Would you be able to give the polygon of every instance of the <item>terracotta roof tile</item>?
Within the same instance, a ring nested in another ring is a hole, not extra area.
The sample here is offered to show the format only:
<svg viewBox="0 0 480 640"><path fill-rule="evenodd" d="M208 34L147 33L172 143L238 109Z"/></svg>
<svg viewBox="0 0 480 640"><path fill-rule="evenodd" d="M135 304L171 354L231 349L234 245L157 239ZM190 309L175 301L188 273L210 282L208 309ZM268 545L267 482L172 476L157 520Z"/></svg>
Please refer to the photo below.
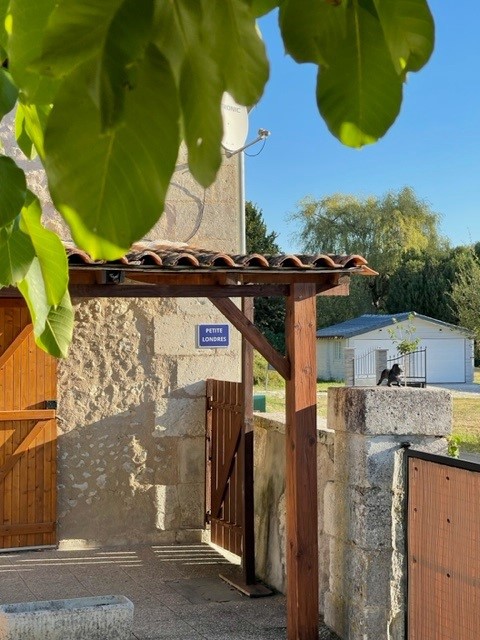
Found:
<svg viewBox="0 0 480 640"><path fill-rule="evenodd" d="M359 267L365 267L365 272L372 272L367 266L367 261L361 255L340 255L324 254L302 255L286 254L272 255L255 253L242 255L224 252L216 252L189 246L184 243L158 242L158 243L147 242L145 243L136 243L126 255L118 260L108 262L101 260L95 261L84 251L69 243L65 244L68 259L70 266L100 266L104 265L153 267L152 269L170 269L178 267L188 267L201 270L218 268L239 270L248 269L282 270L291 269L304 270L325 269L330 270L347 269Z"/></svg>

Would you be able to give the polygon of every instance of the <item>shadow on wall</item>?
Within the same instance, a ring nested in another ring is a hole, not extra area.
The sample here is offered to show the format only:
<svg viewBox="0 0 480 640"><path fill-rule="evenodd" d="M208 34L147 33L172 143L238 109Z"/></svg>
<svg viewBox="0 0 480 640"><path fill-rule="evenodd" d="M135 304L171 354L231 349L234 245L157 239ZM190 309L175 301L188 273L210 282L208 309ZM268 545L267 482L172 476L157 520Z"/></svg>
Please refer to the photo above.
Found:
<svg viewBox="0 0 480 640"><path fill-rule="evenodd" d="M198 418L199 405L204 406L204 398L177 398L156 402L149 402L125 412L67 430L64 421L60 421L60 434L58 440L58 531L60 544L99 545L116 545L134 543L196 541L200 539L204 521L204 426Z"/></svg>

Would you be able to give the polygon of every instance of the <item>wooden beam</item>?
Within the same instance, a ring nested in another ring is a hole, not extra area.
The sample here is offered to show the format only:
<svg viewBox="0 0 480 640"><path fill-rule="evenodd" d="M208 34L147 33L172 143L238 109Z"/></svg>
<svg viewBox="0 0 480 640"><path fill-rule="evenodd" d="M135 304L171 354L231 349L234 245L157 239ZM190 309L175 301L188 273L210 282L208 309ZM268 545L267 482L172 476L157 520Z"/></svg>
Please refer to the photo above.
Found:
<svg viewBox="0 0 480 640"><path fill-rule="evenodd" d="M290 365L288 359L277 351L254 325L230 299L219 299L209 298L212 303L237 329L248 342L263 355L266 359L284 379L290 378Z"/></svg>
<svg viewBox="0 0 480 640"><path fill-rule="evenodd" d="M56 411L48 409L25 409L21 410L4 410L0 411L0 422L11 421L38 420L48 420L56 417Z"/></svg>
<svg viewBox="0 0 480 640"><path fill-rule="evenodd" d="M292 374L286 385L286 526L287 542L286 546L287 610L287 640L318 640L318 599L317 466L316 395L316 360L315 335L316 331L315 284L294 284L287 299L286 318L286 346Z"/></svg>
<svg viewBox="0 0 480 640"><path fill-rule="evenodd" d="M285 285L220 285L216 284L208 285L171 285L149 284L107 284L103 285L93 284L85 285L69 285L70 293L73 298L95 297L114 298L144 298L177 297L181 298L198 297L215 298L271 296L283 296L287 294L289 288Z"/></svg>

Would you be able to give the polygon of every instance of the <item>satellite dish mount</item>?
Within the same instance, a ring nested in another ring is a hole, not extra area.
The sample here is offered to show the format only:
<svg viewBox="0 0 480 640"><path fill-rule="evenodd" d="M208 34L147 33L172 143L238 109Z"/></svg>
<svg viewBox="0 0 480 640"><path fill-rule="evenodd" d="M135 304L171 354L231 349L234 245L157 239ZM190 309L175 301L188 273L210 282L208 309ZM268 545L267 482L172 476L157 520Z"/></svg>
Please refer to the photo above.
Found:
<svg viewBox="0 0 480 640"><path fill-rule="evenodd" d="M226 158L228 158L265 139L271 134L267 129L259 129L258 134L256 139L246 144L246 140L248 132L248 112L245 106L238 105L228 93L224 93L221 102L221 109L224 133L221 144L225 151Z"/></svg>

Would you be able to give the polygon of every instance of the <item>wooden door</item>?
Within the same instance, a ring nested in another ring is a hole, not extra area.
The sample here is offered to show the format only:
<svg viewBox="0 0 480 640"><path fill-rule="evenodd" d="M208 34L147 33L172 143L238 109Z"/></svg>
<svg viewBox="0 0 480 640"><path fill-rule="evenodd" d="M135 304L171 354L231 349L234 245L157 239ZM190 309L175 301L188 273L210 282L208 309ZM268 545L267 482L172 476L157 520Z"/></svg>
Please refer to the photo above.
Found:
<svg viewBox="0 0 480 640"><path fill-rule="evenodd" d="M31 323L27 307L19 300L0 300L0 549L56 544L55 521L56 517L56 360L36 347Z"/></svg>

